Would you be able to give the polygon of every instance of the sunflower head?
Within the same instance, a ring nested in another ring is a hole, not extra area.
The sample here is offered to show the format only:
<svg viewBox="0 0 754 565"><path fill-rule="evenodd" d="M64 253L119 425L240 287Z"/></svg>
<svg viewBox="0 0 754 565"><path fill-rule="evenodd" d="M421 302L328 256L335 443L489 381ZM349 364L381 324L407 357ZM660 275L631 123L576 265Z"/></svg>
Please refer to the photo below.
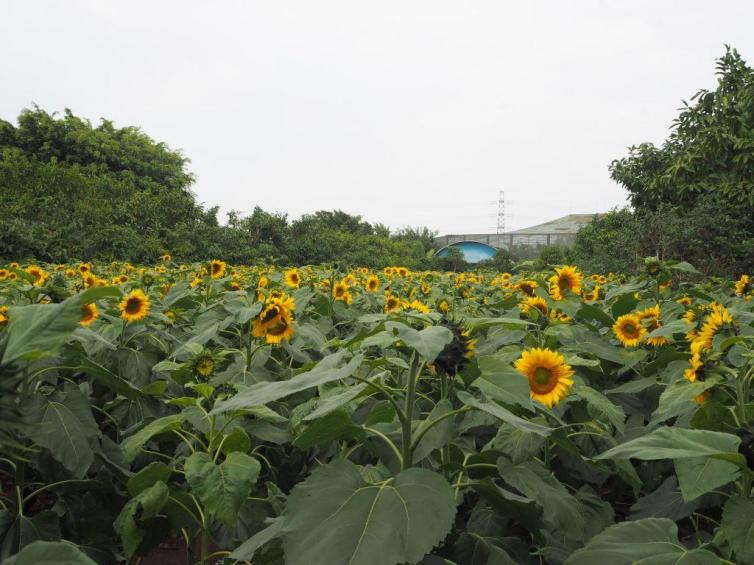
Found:
<svg viewBox="0 0 754 565"><path fill-rule="evenodd" d="M299 288L301 284L301 275L298 269L295 268L285 271L284 275L284 279L287 286L291 288Z"/></svg>
<svg viewBox="0 0 754 565"><path fill-rule="evenodd" d="M87 304L83 304L81 307L81 311L80 324L86 327L90 326L95 320L99 318L99 315L97 307L95 303L91 303Z"/></svg>
<svg viewBox="0 0 754 565"><path fill-rule="evenodd" d="M530 391L530 397L550 408L567 396L570 389L574 384L571 378L574 373L570 365L566 364L563 356L557 352L544 348L534 348L523 352L521 357L515 363L515 368L528 379Z"/></svg>
<svg viewBox="0 0 754 565"><path fill-rule="evenodd" d="M284 295L280 298L273 298L266 306L259 315L252 323L252 334L256 337L264 337L267 343L278 344L284 340L290 340L293 334L293 317L292 312L294 303L292 299Z"/></svg>
<svg viewBox="0 0 754 565"><path fill-rule="evenodd" d="M646 328L642 325L641 320L636 314L624 314L618 318L612 328L616 337L624 347L637 347L646 333Z"/></svg>
<svg viewBox="0 0 754 565"><path fill-rule="evenodd" d="M42 269L36 265L32 265L26 269L26 272L32 276L34 280L33 281L33 286L42 286L45 282L48 276L46 272Z"/></svg>
<svg viewBox="0 0 754 565"><path fill-rule="evenodd" d="M385 296L384 303L384 312L389 313L400 311L402 307L402 301L397 297L393 295L389 294Z"/></svg>
<svg viewBox="0 0 754 565"><path fill-rule="evenodd" d="M742 297L747 295L752 289L752 286L749 275L743 274L741 276L735 284L735 294Z"/></svg>
<svg viewBox="0 0 754 565"><path fill-rule="evenodd" d="M220 278L224 275L226 268L226 263L220 260L215 259L210 262L209 267L209 273L211 277L215 279Z"/></svg>
<svg viewBox="0 0 754 565"><path fill-rule="evenodd" d="M2 327L8 325L9 320L9 316L8 314L9 308L6 306L0 306L0 327Z"/></svg>
<svg viewBox="0 0 754 565"><path fill-rule="evenodd" d="M119 304L120 317L128 322L134 322L142 320L148 315L150 308L150 300L139 288L132 291L123 298Z"/></svg>
<svg viewBox="0 0 754 565"><path fill-rule="evenodd" d="M351 304L353 300L353 297L349 289L349 286L345 280L341 280L343 281L338 282L333 286L332 295L335 300L344 302L348 304Z"/></svg>
<svg viewBox="0 0 754 565"><path fill-rule="evenodd" d="M204 350L196 357L192 365L192 369L195 376L199 378L208 379L214 375L216 368L216 361L211 351L207 350Z"/></svg>
<svg viewBox="0 0 754 565"><path fill-rule="evenodd" d="M376 292L379 288L380 284L379 279L376 275L370 275L366 281L365 287L368 292Z"/></svg>
<svg viewBox="0 0 754 565"><path fill-rule="evenodd" d="M548 279L550 284L550 294L552 298L559 301L564 299L568 293L580 294L583 275L575 266L566 266L555 269L555 274Z"/></svg>
<svg viewBox="0 0 754 565"><path fill-rule="evenodd" d="M548 307L547 303L543 298L536 296L528 296L518 305L522 313L528 313L533 310L535 310L544 315L548 315Z"/></svg>
<svg viewBox="0 0 754 565"><path fill-rule="evenodd" d="M437 371L452 377L461 372L468 362L475 355L475 347L477 340L470 337L470 332L457 323L446 319L440 325L449 329L453 335L451 342L447 344L435 360L433 364Z"/></svg>

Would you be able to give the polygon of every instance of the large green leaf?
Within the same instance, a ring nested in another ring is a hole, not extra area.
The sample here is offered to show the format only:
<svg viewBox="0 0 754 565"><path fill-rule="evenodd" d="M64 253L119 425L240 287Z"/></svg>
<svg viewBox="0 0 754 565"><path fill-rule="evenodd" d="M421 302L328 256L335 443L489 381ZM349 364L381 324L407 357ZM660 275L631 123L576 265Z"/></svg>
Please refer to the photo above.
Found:
<svg viewBox="0 0 754 565"><path fill-rule="evenodd" d="M143 522L156 516L163 508L168 500L169 490L165 482L159 481L142 491L138 495L127 502L113 523L113 528L120 536L124 551L127 557L131 557L139 547L146 534Z"/></svg>
<svg viewBox="0 0 754 565"><path fill-rule="evenodd" d="M553 429L529 421L517 416L502 406L497 403L480 401L470 394L460 390L457 394L458 398L465 404L481 410L506 422L524 431L530 432L546 437L552 433Z"/></svg>
<svg viewBox="0 0 754 565"><path fill-rule="evenodd" d="M423 433L421 440L415 448L413 454L413 463L417 463L426 457L433 451L442 447L448 444L454 436L456 427L452 417L447 417L435 424L436 421L445 414L451 412L453 408L449 400L442 398L434 407L429 415L417 428L414 433L414 438Z"/></svg>
<svg viewBox="0 0 754 565"><path fill-rule="evenodd" d="M416 330L404 324L393 322L388 322L384 325L388 331L394 332L405 345L417 351L426 362L433 362L440 353L453 339L453 334L448 328L441 326L433 326L427 327L421 330Z"/></svg>
<svg viewBox="0 0 754 565"><path fill-rule="evenodd" d="M661 518L649 518L641 520L625 522L611 526L591 539L585 547L574 552L566 561L566 565L631 565L635 564L650 565L719 565L720 559L709 551L698 549L689 550L679 542L677 526L672 520Z"/></svg>
<svg viewBox="0 0 754 565"><path fill-rule="evenodd" d="M232 526L236 523L240 509L248 497L257 479L261 466L257 460L241 452L231 452L221 464L214 462L206 452L196 452L186 459L184 466L187 480L191 488L210 514L226 525Z"/></svg>
<svg viewBox="0 0 754 565"><path fill-rule="evenodd" d="M327 383L343 379L351 376L361 364L363 357L359 354L346 364L342 365L344 358L347 354L347 350L342 350L324 358L311 370L295 376L288 380L272 382L261 382L241 391L227 401L217 403L211 414L213 415L232 410L237 410L268 403L301 391L309 389Z"/></svg>
<svg viewBox="0 0 754 565"><path fill-rule="evenodd" d="M740 438L731 434L702 430L695 430L671 427L661 427L650 433L617 446L597 456L596 459L634 458L645 460L696 458L703 456L709 456L726 460L739 461L744 457L737 453L740 442Z"/></svg>
<svg viewBox="0 0 754 565"><path fill-rule="evenodd" d="M24 428L25 433L37 444L48 449L54 458L70 471L76 478L82 478L94 460L94 452L90 443L96 438L98 427L92 415L88 400L78 390L72 390L66 393L46 397L41 395L35 396L28 408L31 425Z"/></svg>
<svg viewBox="0 0 754 565"><path fill-rule="evenodd" d="M284 515L286 523L284 546L287 565L388 565L417 562L445 537L452 525L456 510L453 492L447 481L440 475L429 470L413 468L402 472L393 479L374 484L366 483L356 466L344 459L317 468L306 480L295 487L288 499Z"/></svg>
<svg viewBox="0 0 754 565"><path fill-rule="evenodd" d="M754 504L752 500L737 496L729 499L724 506L721 523L722 530L725 537L730 544L735 554L738 564L747 565L754 563Z"/></svg>
<svg viewBox="0 0 754 565"><path fill-rule="evenodd" d="M70 543L60 542L37 541L25 547L17 554L4 561L5 565L96 565L96 563L74 545Z"/></svg>
<svg viewBox="0 0 754 565"><path fill-rule="evenodd" d="M12 323L8 325L8 338L6 347L0 362L0 366L22 359L29 360L55 355L79 325L82 305L107 297L118 297L122 293L115 287L95 287L73 296L58 304L37 304L11 308L10 315Z"/></svg>
<svg viewBox="0 0 754 565"><path fill-rule="evenodd" d="M123 450L124 457L127 462L131 462L136 456L144 445L154 436L170 431L179 429L185 418L184 413L180 413L162 417L151 422L141 429L136 433L122 442L121 446Z"/></svg>
<svg viewBox="0 0 754 565"><path fill-rule="evenodd" d="M734 481L739 477L740 469L735 465L727 461L703 457L676 459L674 465L681 492L685 501L691 501L717 488Z"/></svg>
<svg viewBox="0 0 754 565"><path fill-rule="evenodd" d="M590 414L594 417L605 422L609 422L618 432L622 434L624 430L625 414L624 409L613 403L604 395L592 388L584 385L578 385L575 389L575 394L584 399L587 403Z"/></svg>
<svg viewBox="0 0 754 565"><path fill-rule="evenodd" d="M257 549L258 549L268 542L281 536L285 530L285 521L281 516L272 521L270 525L258 532L233 551L229 558L239 560L252 560Z"/></svg>

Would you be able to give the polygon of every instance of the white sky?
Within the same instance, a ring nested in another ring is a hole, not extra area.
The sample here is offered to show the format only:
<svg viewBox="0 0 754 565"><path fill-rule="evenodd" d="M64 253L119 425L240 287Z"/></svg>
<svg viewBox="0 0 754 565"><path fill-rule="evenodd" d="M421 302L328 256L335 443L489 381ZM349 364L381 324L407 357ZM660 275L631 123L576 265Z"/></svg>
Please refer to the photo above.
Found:
<svg viewBox="0 0 754 565"><path fill-rule="evenodd" d="M634 143L663 140L680 104L702 87L714 87L714 61L729 43L754 63L754 1L609 1L317 0L212 1L0 0L0 118L14 122L21 109L35 102L50 112L68 108L96 123L100 117L112 118L118 126L139 125L151 136L185 152L198 179L194 189L202 203L250 212L255 205L294 217L320 209L339 208L391 226L426 225L443 233L495 232L498 190L505 189L508 229L518 229L571 213L601 212L625 202L625 193L609 179L607 165Z"/></svg>

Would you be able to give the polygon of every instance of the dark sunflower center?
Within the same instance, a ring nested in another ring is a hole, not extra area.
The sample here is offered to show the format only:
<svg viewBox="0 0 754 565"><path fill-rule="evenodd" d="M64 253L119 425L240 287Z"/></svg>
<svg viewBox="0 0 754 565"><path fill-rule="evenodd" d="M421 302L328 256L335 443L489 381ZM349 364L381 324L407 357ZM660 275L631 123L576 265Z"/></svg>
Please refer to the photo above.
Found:
<svg viewBox="0 0 754 565"><path fill-rule="evenodd" d="M542 385L546 385L550 382L551 374L550 370L543 367L538 367L535 371L534 375L534 379L537 384Z"/></svg>
<svg viewBox="0 0 754 565"><path fill-rule="evenodd" d="M631 323L627 323L624 327L624 333L630 337L631 337L635 336L638 332L637 328L632 324Z"/></svg>
<svg viewBox="0 0 754 565"><path fill-rule="evenodd" d="M570 289L572 286L570 278L567 276L561 276L558 281L558 286L561 291Z"/></svg>
<svg viewBox="0 0 754 565"><path fill-rule="evenodd" d="M261 321L264 323L267 323L275 319L279 314L279 308L276 306L271 306L263 313Z"/></svg>
<svg viewBox="0 0 754 565"><path fill-rule="evenodd" d="M343 287L338 286L335 290L336 290L336 296L340 297L344 294L345 290Z"/></svg>
<svg viewBox="0 0 754 565"><path fill-rule="evenodd" d="M129 314L136 314L140 312L142 303L141 299L137 297L133 297L128 299L126 304L125 311Z"/></svg>
<svg viewBox="0 0 754 565"><path fill-rule="evenodd" d="M284 333L288 327L288 324L282 318L276 325L272 327L267 329L267 333L275 336L280 335Z"/></svg>

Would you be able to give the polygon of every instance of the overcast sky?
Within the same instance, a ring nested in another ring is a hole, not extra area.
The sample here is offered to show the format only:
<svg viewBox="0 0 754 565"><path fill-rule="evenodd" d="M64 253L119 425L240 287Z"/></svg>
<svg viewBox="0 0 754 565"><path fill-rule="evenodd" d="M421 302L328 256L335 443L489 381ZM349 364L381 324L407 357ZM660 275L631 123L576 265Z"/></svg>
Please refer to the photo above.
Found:
<svg viewBox="0 0 754 565"><path fill-rule="evenodd" d="M567 214L600 212L625 202L625 193L609 179L608 165L634 143L663 140L681 102L703 87L714 88L714 61L729 43L754 63L754 1L608 1L318 0L211 1L0 0L0 118L14 122L21 109L35 103L52 112L67 107L96 123L103 116L120 126L137 125L152 137L184 152L197 179L194 189L202 203L249 212L256 206L297 216L320 209L341 209L390 226L425 225L444 233L495 232L498 191L505 190L508 229L522 228Z"/></svg>

